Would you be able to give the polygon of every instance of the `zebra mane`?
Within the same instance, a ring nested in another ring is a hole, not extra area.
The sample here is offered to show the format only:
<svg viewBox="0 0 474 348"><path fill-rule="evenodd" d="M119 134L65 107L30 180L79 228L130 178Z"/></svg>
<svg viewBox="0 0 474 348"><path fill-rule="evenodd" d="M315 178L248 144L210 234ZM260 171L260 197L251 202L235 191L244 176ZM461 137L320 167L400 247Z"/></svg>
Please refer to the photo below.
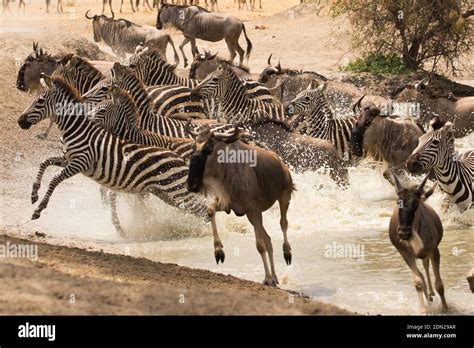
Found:
<svg viewBox="0 0 474 348"><path fill-rule="evenodd" d="M134 127L138 127L140 120L140 115L137 107L131 95L126 91L119 88L117 88L114 92L118 98L121 104L131 109L133 113L133 117L131 119L127 113L126 117L129 122L130 120L129 125L130 125Z"/></svg>
<svg viewBox="0 0 474 348"><path fill-rule="evenodd" d="M65 79L61 76L51 76L50 78L54 84L71 96L76 102L81 102L84 100L77 90Z"/></svg>
<svg viewBox="0 0 474 348"><path fill-rule="evenodd" d="M153 59L157 60L161 62L164 69L170 72L175 73L177 66L176 64L171 64L162 58L161 54L157 48L150 48L145 51L141 53L138 53L138 56L145 57L143 56L148 56L152 59Z"/></svg>

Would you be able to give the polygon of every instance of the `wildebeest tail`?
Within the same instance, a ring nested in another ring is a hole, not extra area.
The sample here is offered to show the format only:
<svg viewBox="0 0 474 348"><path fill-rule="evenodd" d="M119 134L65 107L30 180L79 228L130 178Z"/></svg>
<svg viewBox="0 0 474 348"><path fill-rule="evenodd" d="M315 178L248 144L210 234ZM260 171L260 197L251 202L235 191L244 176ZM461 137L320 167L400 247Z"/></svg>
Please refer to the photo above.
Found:
<svg viewBox="0 0 474 348"><path fill-rule="evenodd" d="M247 44L246 59L248 60L252 50L252 44L247 35L245 26L246 25L242 24L243 31L245 38L247 42Z"/></svg>

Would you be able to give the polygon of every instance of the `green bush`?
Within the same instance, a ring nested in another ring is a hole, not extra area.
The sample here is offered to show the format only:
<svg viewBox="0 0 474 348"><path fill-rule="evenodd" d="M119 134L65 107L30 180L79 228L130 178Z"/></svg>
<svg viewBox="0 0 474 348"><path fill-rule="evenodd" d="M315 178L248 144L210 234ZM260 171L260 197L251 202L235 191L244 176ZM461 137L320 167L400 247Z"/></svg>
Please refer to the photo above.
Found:
<svg viewBox="0 0 474 348"><path fill-rule="evenodd" d="M376 74L401 74L408 73L409 71L402 62L401 58L395 55L391 55L387 56L378 54L370 54L363 58L358 58L350 62L344 67L342 69L343 71L352 72L358 73L365 72Z"/></svg>

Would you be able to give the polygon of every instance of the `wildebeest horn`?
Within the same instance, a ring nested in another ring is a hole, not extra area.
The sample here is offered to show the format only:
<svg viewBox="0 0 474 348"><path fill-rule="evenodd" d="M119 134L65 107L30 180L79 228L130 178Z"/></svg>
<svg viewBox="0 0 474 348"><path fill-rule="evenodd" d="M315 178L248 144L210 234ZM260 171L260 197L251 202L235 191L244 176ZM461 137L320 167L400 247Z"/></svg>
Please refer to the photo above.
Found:
<svg viewBox="0 0 474 348"><path fill-rule="evenodd" d="M268 58L267 62L270 67L271 65L272 52Z"/></svg>
<svg viewBox="0 0 474 348"><path fill-rule="evenodd" d="M282 70L281 66L281 62L279 59L278 65L276 67L278 71L281 71Z"/></svg>
<svg viewBox="0 0 474 348"><path fill-rule="evenodd" d="M354 114L357 114L357 108L360 112L361 106L361 102L364 97L365 97L365 93L363 96L359 98L357 102L354 104L352 109Z"/></svg>
<svg viewBox="0 0 474 348"><path fill-rule="evenodd" d="M238 140L240 135L240 130L238 126L236 125L234 129L234 132L230 135L219 134L215 134L213 135L216 140L224 141L226 143L232 143Z"/></svg>
<svg viewBox="0 0 474 348"><path fill-rule="evenodd" d="M88 12L89 14L90 9L85 13L85 17L88 19L92 19L95 17L88 17Z"/></svg>
<svg viewBox="0 0 474 348"><path fill-rule="evenodd" d="M430 173L428 173L417 188L416 191L421 195L423 193L423 189L430 175Z"/></svg>
<svg viewBox="0 0 474 348"><path fill-rule="evenodd" d="M391 170L391 172L394 178L396 188L397 192L401 191L403 188L394 170Z"/></svg>

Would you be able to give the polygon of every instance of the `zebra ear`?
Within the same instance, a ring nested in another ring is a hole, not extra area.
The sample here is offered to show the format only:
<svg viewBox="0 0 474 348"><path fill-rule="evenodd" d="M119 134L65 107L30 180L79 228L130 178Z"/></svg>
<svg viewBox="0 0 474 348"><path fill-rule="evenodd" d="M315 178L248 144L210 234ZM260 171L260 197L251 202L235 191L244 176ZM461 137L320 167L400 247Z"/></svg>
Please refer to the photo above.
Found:
<svg viewBox="0 0 474 348"><path fill-rule="evenodd" d="M317 89L319 93L321 93L325 91L327 87L327 82L325 82L323 83L316 88ZM311 86L314 81L311 81L313 82L309 85Z"/></svg>
<svg viewBox="0 0 474 348"><path fill-rule="evenodd" d="M119 95L120 91L119 87L116 85L112 85L109 89L109 94L113 102L117 102L118 100Z"/></svg>
<svg viewBox="0 0 474 348"><path fill-rule="evenodd" d="M53 83L50 77L50 76L47 75L43 73L41 73L40 83L44 86L43 87L51 88L53 87Z"/></svg>

